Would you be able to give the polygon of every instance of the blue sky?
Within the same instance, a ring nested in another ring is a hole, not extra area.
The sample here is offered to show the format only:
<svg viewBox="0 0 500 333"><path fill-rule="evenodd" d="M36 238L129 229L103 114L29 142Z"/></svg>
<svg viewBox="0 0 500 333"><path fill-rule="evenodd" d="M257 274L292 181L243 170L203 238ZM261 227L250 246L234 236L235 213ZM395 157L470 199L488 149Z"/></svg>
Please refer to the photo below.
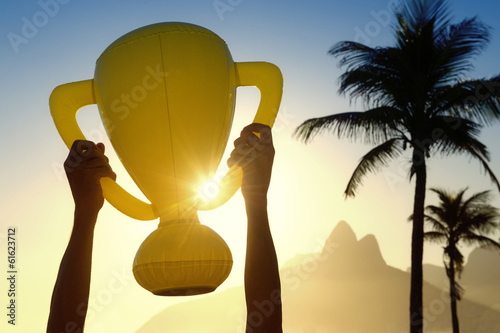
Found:
<svg viewBox="0 0 500 333"><path fill-rule="evenodd" d="M0 124L0 139L4 143L0 200L0 242L4 242L7 225L19 228L19 262L24 289L20 300L25 317L19 321L27 328L44 325L55 275L71 229L72 203L69 190L60 166L68 153L51 120L47 99L56 85L92 78L96 59L109 44L122 35L141 26L164 21L181 21L201 25L215 32L226 41L235 61L269 61L279 66L284 76L284 91L280 114L274 131L277 154L270 195L270 217L279 259L282 264L296 254L316 251L338 221L344 218L360 237L371 232L380 241L382 253L388 264L404 269L409 266L410 225L405 221L411 210L414 186L406 177L407 160L397 161L377 176L368 176L356 199L344 200L342 193L357 162L370 147L339 140L329 135L322 135L307 146L291 138L292 130L307 118L356 109L358 105L337 94L339 69L335 60L326 53L337 41L358 39L372 46L389 44L391 40L390 26L385 18L394 1L381 0L325 1L202 0L192 1L109 1L47 0L43 1L3 1L0 5L0 58L2 65L0 84L3 105ZM140 224L125 217L110 207L104 207L98 229L93 290L101 290L112 275L129 268L136 248L147 234L155 228L155 222ZM491 46L477 59L471 78L499 74L500 24L498 17L500 4L488 0L450 2L453 14L458 19L477 15L492 28ZM435 159L429 163L428 187L441 186L454 190L470 185L470 193L486 189L494 189L476 162L461 158ZM241 198L235 197L226 208L202 215L202 220L221 233L233 250L235 266L227 285L242 284L243 250L240 245L244 236L244 219ZM142 290L131 281L116 299L132 298L149 301L152 309L140 313L129 323L122 317L124 333L130 331L169 302L141 295ZM234 133L251 120L258 103L258 93L252 88L239 89ZM93 140L107 140L94 107L82 109L79 119L83 130ZM481 138L491 151L491 166L494 171L500 170L500 147L496 146L498 127L484 130ZM112 304L98 313L90 332L100 332L118 318ZM426 262L441 263L441 247L426 247ZM130 182L111 151L111 163L125 184ZM216 221L229 218L228 211L234 212L234 220L243 220L238 227ZM428 203L435 199L429 194Z"/></svg>

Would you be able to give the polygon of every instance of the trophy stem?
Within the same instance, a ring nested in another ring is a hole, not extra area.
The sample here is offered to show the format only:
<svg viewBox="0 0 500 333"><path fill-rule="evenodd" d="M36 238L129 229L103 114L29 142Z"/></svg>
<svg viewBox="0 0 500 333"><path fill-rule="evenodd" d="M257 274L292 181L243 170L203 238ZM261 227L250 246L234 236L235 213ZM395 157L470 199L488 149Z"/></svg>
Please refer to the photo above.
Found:
<svg viewBox="0 0 500 333"><path fill-rule="evenodd" d="M200 224L199 218L196 216L192 217L194 218L185 219L187 218L179 219L164 219L160 218L160 221L158 225L158 228L167 227L171 226L175 224Z"/></svg>
<svg viewBox="0 0 500 333"><path fill-rule="evenodd" d="M161 206L156 206L154 205L159 217L160 217L158 226L159 228L175 224L179 224L200 223L197 211L196 206L188 203L187 204L183 202L183 204L176 204Z"/></svg>

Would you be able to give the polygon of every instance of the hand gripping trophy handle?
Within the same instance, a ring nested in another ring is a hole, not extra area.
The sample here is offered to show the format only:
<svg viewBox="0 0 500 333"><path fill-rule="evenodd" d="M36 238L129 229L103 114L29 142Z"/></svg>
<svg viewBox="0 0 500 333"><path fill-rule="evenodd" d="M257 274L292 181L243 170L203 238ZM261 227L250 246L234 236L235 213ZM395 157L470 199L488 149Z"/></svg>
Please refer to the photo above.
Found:
<svg viewBox="0 0 500 333"><path fill-rule="evenodd" d="M75 140L87 140L76 122L76 114L79 109L88 105L96 104L94 92L94 80L85 80L61 85L55 88L49 99L49 105L54 122L59 133L66 145L70 148ZM101 179L103 194L107 201L124 214L139 220L152 220L158 217L154 210L152 205L137 199L126 191L111 178L106 177Z"/></svg>
<svg viewBox="0 0 500 333"><path fill-rule="evenodd" d="M253 122L267 125L273 127L279 108L282 96L283 78L281 72L278 67L272 64L264 62L246 62L242 63L235 63L237 78L237 86L255 86L260 90L261 98L257 112ZM220 190L218 196L211 200L200 204L198 210L210 210L221 206L231 198L241 186L242 178L242 172L241 168L233 165L219 183Z"/></svg>
<svg viewBox="0 0 500 333"><path fill-rule="evenodd" d="M76 114L80 108L96 103L94 88L94 79L60 85L55 88L50 97L49 102L52 117L59 133L69 149L75 140L86 140L76 121ZM237 81L237 86L255 86L261 91L261 100L254 121L272 127L276 118L281 100L283 81L282 75L278 67L272 64L264 62L246 62L242 63L234 63ZM109 203L121 212L130 217L140 220L152 220L159 217L154 206L136 198L125 190L113 180L109 178L102 178L101 182L104 196ZM241 168L233 167L228 171L219 184L220 188L219 196L208 202L200 203L199 210L208 210L216 208L228 201L241 186Z"/></svg>

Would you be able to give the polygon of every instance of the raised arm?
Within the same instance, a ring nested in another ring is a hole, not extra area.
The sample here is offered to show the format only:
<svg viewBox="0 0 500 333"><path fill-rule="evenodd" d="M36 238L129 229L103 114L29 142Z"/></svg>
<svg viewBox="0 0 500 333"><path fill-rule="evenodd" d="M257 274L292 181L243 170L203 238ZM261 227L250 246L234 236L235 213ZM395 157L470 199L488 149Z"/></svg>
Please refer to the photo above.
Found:
<svg viewBox="0 0 500 333"><path fill-rule="evenodd" d="M268 126L260 124L251 124L243 129L240 136L234 143L235 147L228 162L229 166L237 164L243 168L242 192L245 202L248 221L246 261L245 266L245 292L247 311L247 333L257 333L261 332L272 333L282 332L282 313L280 280L276 253L269 225L267 210L267 192L269 187L273 162L275 153L272 140L271 130Z"/></svg>
<svg viewBox="0 0 500 333"><path fill-rule="evenodd" d="M98 213L104 203L100 182L100 177L109 177L115 179L115 175L108 163L108 159L104 154L104 147L103 143L95 144L89 141L75 141L64 164L65 169L75 204L74 222L70 240L61 262L57 278L53 292L47 328L47 332L51 333L70 332L83 332L88 303L90 283L92 250L94 229Z"/></svg>

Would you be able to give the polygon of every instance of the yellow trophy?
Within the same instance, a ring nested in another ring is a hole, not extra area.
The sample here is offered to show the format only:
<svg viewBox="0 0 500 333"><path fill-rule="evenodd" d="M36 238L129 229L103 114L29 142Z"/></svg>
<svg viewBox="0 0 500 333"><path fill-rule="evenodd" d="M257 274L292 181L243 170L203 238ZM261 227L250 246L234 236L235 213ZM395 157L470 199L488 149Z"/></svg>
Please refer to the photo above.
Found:
<svg viewBox="0 0 500 333"><path fill-rule="evenodd" d="M146 26L128 33L115 41L97 58L94 79L70 83L56 87L50 97L50 109L56 127L68 148L76 140L86 140L76 121L76 112L83 106L97 104L107 133L115 151L129 174L150 203L137 199L109 178L101 179L104 196L110 204L123 213L138 220L151 220L159 218L159 227L147 237L138 250L133 265L134 276L141 286L157 295L194 295L213 291L228 277L232 266L232 255L225 241L213 230L199 222L197 211L216 208L228 201L241 185L241 169L232 167L222 179L218 196L209 201L200 200L198 191L200 184L213 178L222 158L232 125L237 86L257 86L261 93L261 100L254 121L272 126L277 115L281 99L283 82L279 68L267 62L234 62L225 42L210 30L189 23L169 22Z"/></svg>

